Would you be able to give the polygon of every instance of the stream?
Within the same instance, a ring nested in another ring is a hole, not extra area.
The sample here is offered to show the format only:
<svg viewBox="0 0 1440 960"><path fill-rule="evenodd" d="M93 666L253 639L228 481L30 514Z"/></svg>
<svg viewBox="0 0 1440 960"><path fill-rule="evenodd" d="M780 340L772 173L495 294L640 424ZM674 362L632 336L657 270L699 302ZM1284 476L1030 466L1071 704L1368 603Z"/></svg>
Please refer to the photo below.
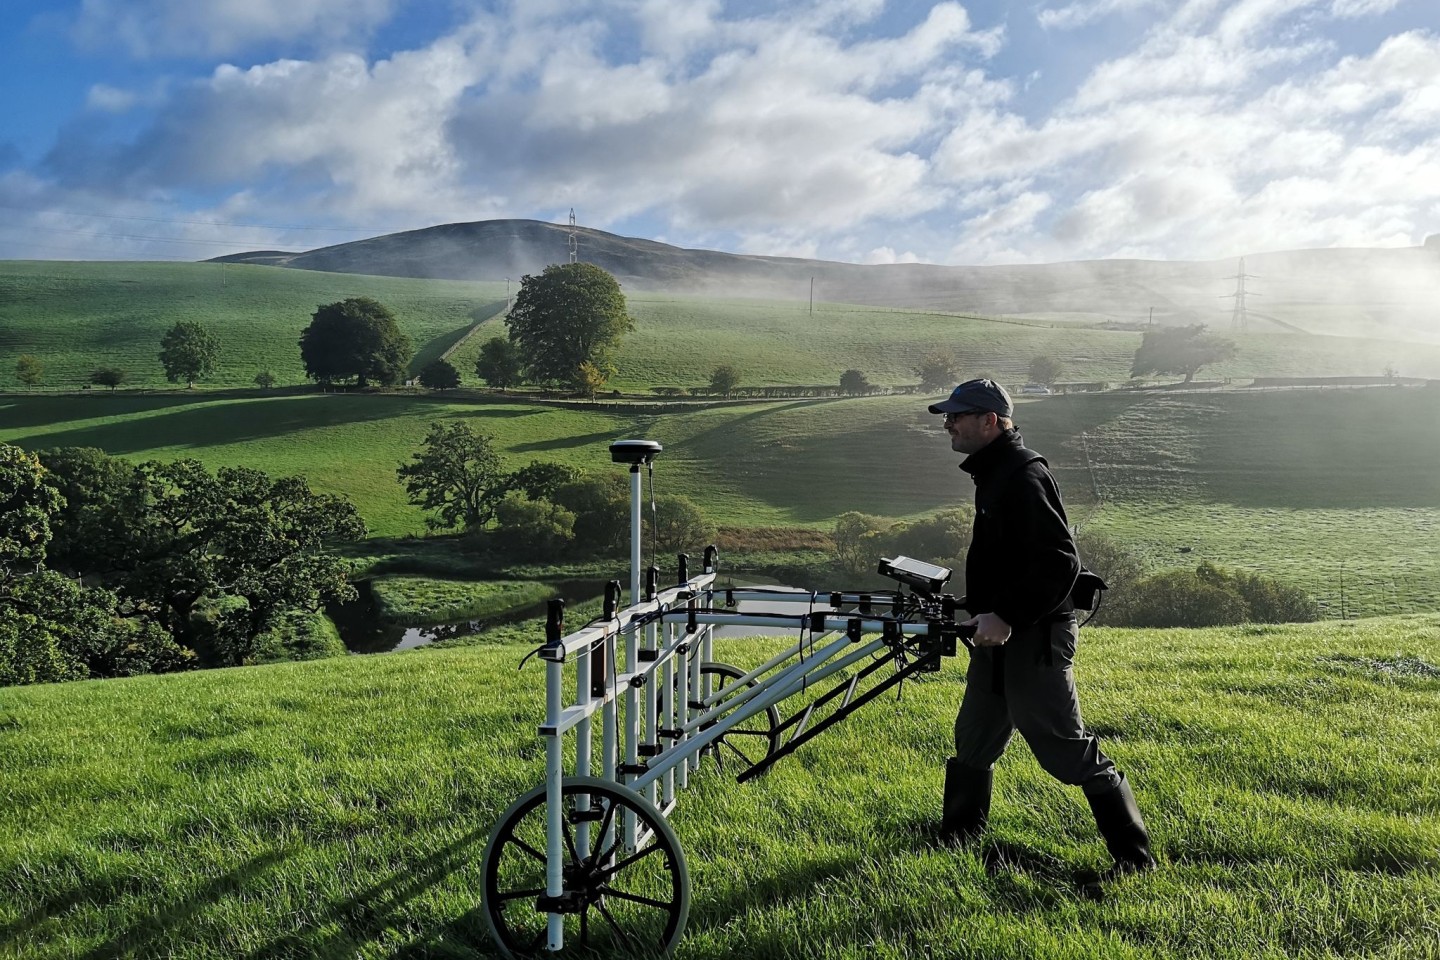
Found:
<svg viewBox="0 0 1440 960"><path fill-rule="evenodd" d="M513 609L489 618L407 625L388 622L380 618L369 582L362 581L356 584L359 597L350 603L332 606L328 611L349 651L358 654L384 653L416 648L450 638L480 635L495 627L545 617L547 601ZM553 584L570 605L574 605L602 597L607 580L583 579L557 582ZM716 639L752 636L786 636L794 631L771 628L734 626L715 628ZM763 612L798 613L806 609L797 605L756 602L744 602L739 605L739 612L754 613ZM796 590L803 595L806 591L758 578L721 578L718 588L761 586ZM543 625L536 624L536 643L543 641Z"/></svg>

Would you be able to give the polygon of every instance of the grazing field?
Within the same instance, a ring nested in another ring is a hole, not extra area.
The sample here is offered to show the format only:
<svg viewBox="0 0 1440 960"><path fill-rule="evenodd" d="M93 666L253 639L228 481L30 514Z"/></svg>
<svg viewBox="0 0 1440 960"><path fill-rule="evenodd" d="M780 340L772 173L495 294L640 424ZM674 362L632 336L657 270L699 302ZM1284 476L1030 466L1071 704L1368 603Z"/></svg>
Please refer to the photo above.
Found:
<svg viewBox="0 0 1440 960"><path fill-rule="evenodd" d="M46 365L43 387L73 389L85 383L96 366L120 366L133 386L157 387L165 384L157 356L160 337L176 320L200 320L214 331L223 345L214 385L245 386L265 367L281 386L304 382L297 339L317 305L356 295L369 295L390 306L417 349L412 371L454 347L453 361L466 383L474 384L473 363L483 339L503 332L504 282L430 281L328 273L238 264L8 262L0 262L0 381L12 384L15 359L33 353ZM1010 384L1024 382L1033 356L1058 357L1069 381L1124 381L1141 334L1003 317L991 318L839 304L786 301L677 297L631 290L626 298L638 324L616 353L617 374L610 388L641 392L655 386L700 387L719 363L734 364L746 385L833 384L847 368L859 369L878 386L914 383L914 360L937 345L956 353L966 376L990 375ZM1389 368L1408 376L1440 376L1440 346L1338 336L1238 334L1238 357L1204 372L1212 377L1381 375ZM1218 312L1213 327L1222 331L1228 319Z"/></svg>
<svg viewBox="0 0 1440 960"><path fill-rule="evenodd" d="M848 509L892 517L920 516L969 496L969 488L922 396L745 404L660 415L570 409L518 402L460 403L423 397L313 395L206 398L202 396L0 397L0 440L31 448L92 445L133 459L195 457L212 466L243 464L307 476L317 489L351 497L377 536L424 533L423 513L406 502L393 470L416 450L430 420L457 417L492 435L510 467L538 459L599 471L611 469L604 447L616 438L647 436L666 444L656 472L659 491L688 494L721 526L827 526ZM1440 389L1395 387L1354 390L1196 393L1126 392L1022 400L1016 416L1027 441L1046 454L1060 479L1075 523L1113 533L1158 566L1188 566L1205 559L1277 576L1313 593L1334 617L1435 609L1440 603Z"/></svg>
<svg viewBox="0 0 1440 960"><path fill-rule="evenodd" d="M250 385L261 368L270 370L280 385L306 382L297 342L317 306L354 296L372 296L390 307L417 350L414 370L434 359L463 336L472 325L503 310L505 284L413 280L321 273L234 264L117 263L101 262L0 261L0 376L10 383L17 355L34 353L45 365L43 387L77 389L97 366L113 366L126 371L128 385L155 387L166 383L158 357L160 338L178 320L196 320L206 325L222 344L216 374L206 382L223 386Z"/></svg>
<svg viewBox="0 0 1440 960"><path fill-rule="evenodd" d="M1048 779L1018 740L999 767L991 831L978 847L954 851L928 845L963 664L874 703L756 781L740 787L709 765L672 816L693 880L693 906L679 958L879 957L1182 958L1380 957L1421 960L1440 953L1440 618L1428 616L1298 626L1181 631L1087 630L1078 667L1088 720L1136 786L1163 868L1109 885L1101 900L1085 895L1081 881L1108 863L1080 794ZM6 690L0 723L0 957L489 957L480 899L482 848L500 810L541 778L542 669L515 670L526 646L487 646ZM725 659L755 663L777 644L777 640L721 642Z"/></svg>

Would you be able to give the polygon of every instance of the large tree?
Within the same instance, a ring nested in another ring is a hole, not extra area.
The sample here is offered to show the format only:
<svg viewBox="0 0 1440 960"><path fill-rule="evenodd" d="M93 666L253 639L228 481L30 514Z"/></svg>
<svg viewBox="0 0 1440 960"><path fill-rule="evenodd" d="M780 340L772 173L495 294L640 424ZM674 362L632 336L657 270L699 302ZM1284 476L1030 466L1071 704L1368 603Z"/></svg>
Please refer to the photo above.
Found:
<svg viewBox="0 0 1440 960"><path fill-rule="evenodd" d="M711 372L708 388L710 392L728 398L740 381L740 374L736 367L728 363L716 366Z"/></svg>
<svg viewBox="0 0 1440 960"><path fill-rule="evenodd" d="M475 365L475 374L489 384L502 390L520 382L524 367L524 360L519 347L514 341L504 337L495 337L482 344Z"/></svg>
<svg viewBox="0 0 1440 960"><path fill-rule="evenodd" d="M475 432L466 421L432 422L420 451L412 455L413 462L397 467L397 476L405 485L410 502L437 513L426 521L433 528L481 528L493 518L496 507L510 487L489 435Z"/></svg>
<svg viewBox="0 0 1440 960"><path fill-rule="evenodd" d="M1131 375L1136 377L1151 374L1183 374L1186 382L1190 382L1202 367L1232 359L1238 353L1235 342L1214 334L1208 334L1203 324L1150 331L1143 334L1141 347L1135 353Z"/></svg>
<svg viewBox="0 0 1440 960"><path fill-rule="evenodd" d="M444 359L436 359L425 366L419 373L418 380L423 387L436 390L452 389L460 386L460 376L454 366Z"/></svg>
<svg viewBox="0 0 1440 960"><path fill-rule="evenodd" d="M299 343L307 377L324 384L355 379L358 386L365 387L372 381L389 386L402 380L413 352L411 341L400 331L394 315L386 306L369 297L354 297L341 301L319 306L301 335Z"/></svg>
<svg viewBox="0 0 1440 960"><path fill-rule="evenodd" d="M506 318L510 338L519 346L530 378L536 382L582 386L581 366L587 362L602 370L609 361L609 354L624 333L633 330L633 321L627 313L625 299L614 276L594 264L576 263L547 266L540 276L524 276L513 307Z"/></svg>
<svg viewBox="0 0 1440 960"><path fill-rule="evenodd" d="M90 375L90 383L109 387L112 392L128 378L125 370L115 367L96 367Z"/></svg>
<svg viewBox="0 0 1440 960"><path fill-rule="evenodd" d="M169 382L186 382L190 388L198 381L213 373L220 349L219 340L203 325L196 321L178 321L162 338L159 358Z"/></svg>

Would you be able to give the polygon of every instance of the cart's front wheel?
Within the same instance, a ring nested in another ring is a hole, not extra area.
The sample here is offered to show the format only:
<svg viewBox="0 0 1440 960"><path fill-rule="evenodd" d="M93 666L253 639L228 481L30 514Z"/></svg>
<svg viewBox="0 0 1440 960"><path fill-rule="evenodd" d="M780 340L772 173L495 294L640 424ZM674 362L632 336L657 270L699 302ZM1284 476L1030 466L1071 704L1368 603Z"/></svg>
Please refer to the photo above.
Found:
<svg viewBox="0 0 1440 960"><path fill-rule="evenodd" d="M549 916L552 909L563 917L564 946L580 953L601 952L621 956L648 956L669 952L682 936L690 901L688 872L679 843L667 819L640 794L607 780L575 776L562 781L563 893L556 901L541 900L546 894L547 792L543 784L522 796L504 813L492 833L483 860L485 915L493 938L506 957L533 957L547 950ZM635 850L625 850L622 831L626 812L634 815L639 842Z"/></svg>

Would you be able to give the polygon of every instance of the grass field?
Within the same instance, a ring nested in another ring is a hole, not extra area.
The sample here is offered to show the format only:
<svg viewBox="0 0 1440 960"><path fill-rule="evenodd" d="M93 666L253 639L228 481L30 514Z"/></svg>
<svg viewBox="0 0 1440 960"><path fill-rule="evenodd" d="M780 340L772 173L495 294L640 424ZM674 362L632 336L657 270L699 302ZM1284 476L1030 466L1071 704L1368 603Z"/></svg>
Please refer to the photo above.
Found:
<svg viewBox="0 0 1440 960"><path fill-rule="evenodd" d="M459 403L420 397L310 395L208 399L204 395L0 398L0 440L32 448L82 444L133 458L197 457L211 466L245 464L308 477L317 489L351 497L377 536L423 533L423 514L406 502L393 470L416 450L431 419L461 418L492 435L510 466L540 459L596 470L610 469L604 447L613 439L647 435L667 446L656 472L659 490L692 495L716 522L726 526L828 526L847 509L901 518L931 512L971 495L923 398L889 397L752 404L659 415L574 410L516 402ZM1440 602L1440 390L1398 388L1178 395L1145 392L1041 398L1023 401L1016 415L1028 442L1047 455L1066 493L1073 521L1118 535L1157 566L1192 565L1204 559L1276 575L1316 594L1334 617L1434 609Z"/></svg>
<svg viewBox="0 0 1440 960"><path fill-rule="evenodd" d="M1164 867L1111 885L1101 901L1084 896L1079 881L1108 862L1079 793L1049 780L1018 741L999 767L991 832L979 849L937 850L918 836L937 814L942 761L963 681L960 663L873 705L744 787L707 768L673 815L695 891L681 958L859 957L1194 958L1368 957L1421 960L1440 956L1440 618L1426 616L1336 624L1195 631L1086 631L1078 667L1088 721L1135 784ZM543 670L515 670L525 646L491 646L6 690L0 718L0 957L465 957L490 955L479 903L481 850L499 811L540 779ZM752 663L778 642L724 641L724 658Z"/></svg>
<svg viewBox="0 0 1440 960"><path fill-rule="evenodd" d="M0 262L0 374L10 383L16 356L33 353L46 365L44 386L74 389L87 382L93 368L110 365L126 371L130 386L165 386L164 372L157 358L161 336L178 320L197 320L209 327L222 344L217 371L210 384L250 386L258 370L269 368L279 385L305 382L297 340L317 306L353 296L372 296L389 306L416 349L415 370L441 354L477 322L504 308L504 283L411 280L322 273L234 264L201 264L14 261Z"/></svg>
<svg viewBox="0 0 1440 960"><path fill-rule="evenodd" d="M325 273L236 264L0 262L0 381L12 384L15 359L30 352L46 364L45 387L75 389L101 364L124 368L132 386L165 386L157 356L160 337L175 321L193 318L211 327L223 345L214 385L245 387L262 367L270 369L281 386L304 382L297 341L317 305L356 295L371 295L390 306L417 348L414 371L458 343L478 320L480 329L451 356L464 381L474 384L473 363L483 339L503 332L504 282L429 281ZM1080 327L824 303L811 310L805 302L673 297L637 291L627 298L638 327L619 348L614 388L641 392L653 386L701 386L722 361L737 366L746 385L831 384L848 368L858 368L879 385L914 383L913 361L937 344L956 352L967 376L988 375L1012 384L1025 381L1030 360L1041 353L1061 359L1067 379L1123 381L1140 338L1139 333ZM1235 360L1206 370L1206 376L1380 375L1389 367L1409 376L1440 376L1440 345L1376 341L1332 336L1290 336L1258 333L1237 336L1241 351Z"/></svg>

